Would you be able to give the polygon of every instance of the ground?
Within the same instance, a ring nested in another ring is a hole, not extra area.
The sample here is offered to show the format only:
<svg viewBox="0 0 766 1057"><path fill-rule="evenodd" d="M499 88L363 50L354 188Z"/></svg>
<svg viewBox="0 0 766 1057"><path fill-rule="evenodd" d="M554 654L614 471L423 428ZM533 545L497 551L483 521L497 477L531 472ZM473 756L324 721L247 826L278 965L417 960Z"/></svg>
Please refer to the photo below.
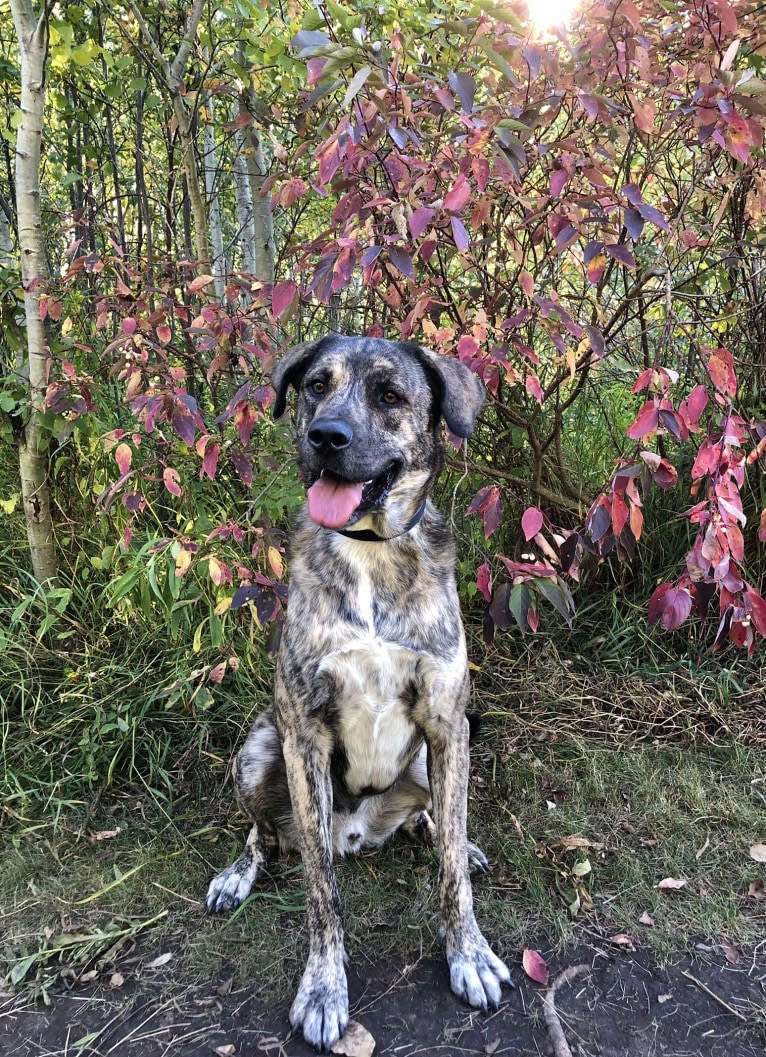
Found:
<svg viewBox="0 0 766 1057"><path fill-rule="evenodd" d="M741 952L739 964L731 965L719 951L704 945L689 954L674 957L661 969L647 953L615 953L608 942L593 937L587 946L580 945L549 961L554 974L568 966L581 965L586 971L570 986L561 989L555 1003L573 1056L581 1057L762 1057L766 1053L765 1020L766 951ZM263 1002L258 984L233 986L230 974L191 987L158 971L139 987L77 987L55 994L52 1007L33 1006L18 997L7 997L0 1008L0 1053L20 1057L61 1054L110 1055L117 1057L202 1057L260 1053L298 1057L314 1052L290 1032L284 1002ZM428 958L413 964L371 964L359 957L350 974L351 1014L374 1036L377 1053L406 1057L436 1053L445 1057L467 1054L525 1055L554 1053L543 1017L542 997L548 990L526 979L518 965L514 974L518 984L495 1013L469 1011L449 991L444 963Z"/></svg>

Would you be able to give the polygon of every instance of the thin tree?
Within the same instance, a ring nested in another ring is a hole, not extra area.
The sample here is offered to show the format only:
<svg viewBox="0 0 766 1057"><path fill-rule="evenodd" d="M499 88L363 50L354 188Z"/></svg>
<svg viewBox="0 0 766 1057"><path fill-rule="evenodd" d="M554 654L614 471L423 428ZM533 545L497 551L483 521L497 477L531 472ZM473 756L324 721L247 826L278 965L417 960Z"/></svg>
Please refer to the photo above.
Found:
<svg viewBox="0 0 766 1057"><path fill-rule="evenodd" d="M23 501L33 572L39 583L54 584L59 574L51 513L49 478L49 435L42 422L43 402L48 379L50 355L40 308L40 297L48 277L42 226L40 184L40 162L46 91L45 80L48 39L46 9L36 16L31 0L9 0L18 41L21 73L21 120L17 131L15 177L16 205L26 325L26 355L20 371L28 387L29 413L19 440L19 460Z"/></svg>

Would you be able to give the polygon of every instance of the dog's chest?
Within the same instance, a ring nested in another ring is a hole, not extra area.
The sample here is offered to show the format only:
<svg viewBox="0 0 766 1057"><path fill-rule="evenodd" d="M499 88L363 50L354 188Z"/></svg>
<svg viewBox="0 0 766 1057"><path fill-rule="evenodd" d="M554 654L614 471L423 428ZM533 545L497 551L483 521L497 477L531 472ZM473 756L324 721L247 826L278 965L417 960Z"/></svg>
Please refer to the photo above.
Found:
<svg viewBox="0 0 766 1057"><path fill-rule="evenodd" d="M414 717L418 697L417 684L418 655L406 648L371 637L357 640L325 657L320 664L320 672L331 676L333 685L332 715L344 784L350 794L385 790L393 784L408 764L420 740Z"/></svg>

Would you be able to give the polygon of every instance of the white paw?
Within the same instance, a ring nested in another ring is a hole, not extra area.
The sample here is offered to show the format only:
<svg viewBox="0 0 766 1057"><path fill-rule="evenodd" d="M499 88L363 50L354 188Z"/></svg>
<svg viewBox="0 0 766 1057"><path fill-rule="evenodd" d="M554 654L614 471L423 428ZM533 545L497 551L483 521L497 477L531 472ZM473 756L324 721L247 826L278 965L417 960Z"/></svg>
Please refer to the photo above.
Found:
<svg viewBox="0 0 766 1057"><path fill-rule="evenodd" d="M460 948L448 952L451 988L460 997L473 1007L485 1009L498 1006L501 1000L501 988L503 984L513 986L509 969L505 965L493 952L481 933L477 931L474 935L469 936Z"/></svg>
<svg viewBox="0 0 766 1057"><path fill-rule="evenodd" d="M332 954L324 957L310 955L298 992L290 1010L289 1019L294 1029L302 1029L305 1040L320 1050L328 1050L344 1033L348 1023L348 994L343 952L336 959Z"/></svg>
<svg viewBox="0 0 766 1057"><path fill-rule="evenodd" d="M209 886L205 901L206 909L211 913L218 913L232 910L238 907L247 898L253 885L253 873L252 868L244 867L239 860L215 876Z"/></svg>

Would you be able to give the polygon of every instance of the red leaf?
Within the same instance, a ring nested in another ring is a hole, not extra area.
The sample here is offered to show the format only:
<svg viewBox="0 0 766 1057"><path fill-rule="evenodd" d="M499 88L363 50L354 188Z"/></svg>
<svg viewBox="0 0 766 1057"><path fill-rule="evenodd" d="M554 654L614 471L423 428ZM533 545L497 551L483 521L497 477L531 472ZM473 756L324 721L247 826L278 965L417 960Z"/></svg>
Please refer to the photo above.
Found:
<svg viewBox="0 0 766 1057"><path fill-rule="evenodd" d="M483 509L482 514L484 529L484 534L487 539L496 531L502 520L503 509L499 489L494 485L491 490L491 495L490 499Z"/></svg>
<svg viewBox="0 0 766 1057"><path fill-rule="evenodd" d="M136 318L129 317L122 319L121 330L124 335L131 336L135 334L137 327L137 323L135 319Z"/></svg>
<svg viewBox="0 0 766 1057"><path fill-rule="evenodd" d="M125 475L130 469L132 462L132 450L128 444L120 443L115 451L115 458L121 475Z"/></svg>
<svg viewBox="0 0 766 1057"><path fill-rule="evenodd" d="M759 541L766 543L766 508L761 512L760 517L758 535Z"/></svg>
<svg viewBox="0 0 766 1057"><path fill-rule="evenodd" d="M755 629L761 636L766 637L766 600L748 584L746 584L746 599L749 606L751 621Z"/></svg>
<svg viewBox="0 0 766 1057"><path fill-rule="evenodd" d="M272 307L273 313L276 318L280 318L287 309L291 306L295 299L297 292L297 284L291 280L287 280L275 284L272 293Z"/></svg>
<svg viewBox="0 0 766 1057"><path fill-rule="evenodd" d="M648 401L641 410L636 418L627 431L627 436L634 440L642 439L652 434L656 431L658 424L658 410L653 401Z"/></svg>
<svg viewBox="0 0 766 1057"><path fill-rule="evenodd" d="M213 276L204 274L198 276L189 283L188 289L190 293L197 293L213 281Z"/></svg>
<svg viewBox="0 0 766 1057"><path fill-rule="evenodd" d="M566 169L562 169L554 170L551 176L549 193L551 198L555 198L559 196L569 179L569 175Z"/></svg>
<svg viewBox="0 0 766 1057"><path fill-rule="evenodd" d="M698 422L708 402L708 395L707 388L703 385L698 385L692 390L687 399L688 418L690 423L695 424Z"/></svg>
<svg viewBox="0 0 766 1057"><path fill-rule="evenodd" d="M437 211L427 207L421 207L413 211L409 218L409 226L411 234L413 238L419 238L427 228Z"/></svg>
<svg viewBox="0 0 766 1057"><path fill-rule="evenodd" d="M648 608L648 620L650 624L657 623L663 613L665 596L672 588L672 584L668 582L659 585L653 593L649 601Z"/></svg>
<svg viewBox="0 0 766 1057"><path fill-rule="evenodd" d="M172 332L169 326L165 325L159 325L156 329L157 337L161 344L165 345L171 340Z"/></svg>
<svg viewBox="0 0 766 1057"><path fill-rule="evenodd" d="M461 251L468 249L470 242L470 237L465 227L460 219L456 216L451 216L450 221L452 229L454 242L457 249Z"/></svg>
<svg viewBox="0 0 766 1057"><path fill-rule="evenodd" d="M470 185L465 177L461 172L458 176L453 186L445 196L443 202L444 209L451 212L461 212L470 199L471 193Z"/></svg>
<svg viewBox="0 0 766 1057"><path fill-rule="evenodd" d="M479 567L477 571L476 584L478 589L488 604L491 601L492 587L492 579L490 569L487 563L483 562Z"/></svg>
<svg viewBox="0 0 766 1057"><path fill-rule="evenodd" d="M163 472L163 482L168 491L175 496L180 497L182 493L179 483L179 472L174 468L170 467L166 467Z"/></svg>
<svg viewBox="0 0 766 1057"><path fill-rule="evenodd" d="M206 445L205 451L200 472L200 477L207 476L211 481L215 478L221 446L219 442L213 442Z"/></svg>
<svg viewBox="0 0 766 1057"><path fill-rule="evenodd" d="M540 954L536 950L524 949L522 959L522 965L525 972L532 980L544 986L548 984L549 974L546 963Z"/></svg>
<svg viewBox="0 0 766 1057"><path fill-rule="evenodd" d="M543 401L543 391L539 379L536 374L532 373L526 376L525 385L528 392L537 400L540 405Z"/></svg>
<svg viewBox="0 0 766 1057"><path fill-rule="evenodd" d="M651 133L653 129L655 114L655 104L653 100L639 101L636 97L631 95L630 99L634 117L635 124L639 130L647 134Z"/></svg>
<svg viewBox="0 0 766 1057"><path fill-rule="evenodd" d="M628 519L628 507L623 498L617 494L612 495L612 509L611 516L614 535L619 538Z"/></svg>
<svg viewBox="0 0 766 1057"><path fill-rule="evenodd" d="M527 271L521 271L519 274L519 283L525 295L529 298L533 297L534 287L534 280L531 274Z"/></svg>
<svg viewBox="0 0 766 1057"><path fill-rule="evenodd" d="M669 586L662 595L660 622L663 628L668 631L677 630L689 616L692 606L692 598L690 592L683 588L676 588ZM655 598L657 592L656 590L649 605Z"/></svg>
<svg viewBox="0 0 766 1057"><path fill-rule="evenodd" d="M525 510L521 520L521 526L526 540L529 541L539 532L542 527L544 518L542 512L536 507L530 507Z"/></svg>
<svg viewBox="0 0 766 1057"><path fill-rule="evenodd" d="M733 398L736 394L737 388L737 382L732 353L727 348L718 348L712 352L707 365L708 372L713 383L718 391L725 395Z"/></svg>

